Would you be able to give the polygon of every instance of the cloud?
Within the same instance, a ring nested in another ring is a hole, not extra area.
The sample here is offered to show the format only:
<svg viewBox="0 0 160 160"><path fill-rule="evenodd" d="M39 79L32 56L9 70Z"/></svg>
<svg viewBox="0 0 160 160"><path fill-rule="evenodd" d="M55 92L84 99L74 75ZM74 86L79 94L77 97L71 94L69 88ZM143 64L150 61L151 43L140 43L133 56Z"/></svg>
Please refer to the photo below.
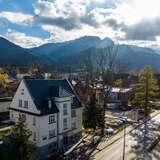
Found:
<svg viewBox="0 0 160 160"><path fill-rule="evenodd" d="M18 24L20 25L24 25L29 26L27 25L32 25L33 21L33 16L29 14L25 14L20 12L10 12L2 11L4 12L0 12L0 18L4 18L11 22L12 23Z"/></svg>
<svg viewBox="0 0 160 160"><path fill-rule="evenodd" d="M41 45L44 43L47 43L48 41L48 39L41 39L43 38L29 36L24 33L18 32L14 30L8 29L6 34L5 37L13 42L15 42L15 44L20 45L20 46L25 48L29 48Z"/></svg>
<svg viewBox="0 0 160 160"><path fill-rule="evenodd" d="M155 18L157 19L146 19L135 24L130 26L124 26L126 27L122 30L124 31L126 35L126 39L139 40L143 40L147 41L148 40L155 41L157 36L160 36L160 18Z"/></svg>
<svg viewBox="0 0 160 160"><path fill-rule="evenodd" d="M35 21L42 24L50 25L54 25L67 30L77 29L77 28L81 29L83 24L84 25L90 25L94 27L99 27L110 13L109 14L109 9L105 8L103 8L106 3L106 7L109 3L110 5L109 0L99 0L101 1L95 0L81 0L77 1L69 0L63 1L65 0L57 0L53 2L38 0L35 4L35 15L36 13ZM102 8L98 8L101 6Z"/></svg>
<svg viewBox="0 0 160 160"><path fill-rule="evenodd" d="M80 29L81 27L81 25L74 17L70 18L72 17L68 18L62 18L64 17L55 18L40 16L35 16L34 21L36 23L42 24L55 25L66 30L71 30L75 28L76 28Z"/></svg>
<svg viewBox="0 0 160 160"><path fill-rule="evenodd" d="M18 31L13 31L8 33L8 37L12 38L17 43L28 47L37 45L52 41L55 42L60 41L64 41L73 39L78 38L85 35L89 35L98 36L101 38L107 37L121 41L135 41L141 45L141 41L147 42L148 41L156 41L157 43L157 38L160 34L160 30L158 26L160 26L160 0L145 1L147 0L34 0L32 6L33 10L30 14L22 13L26 9L15 12L7 11L0 12L0 28L13 28L9 26L17 23L19 25L15 27L12 27ZM50 33L50 39L36 37L32 37L26 33L17 32L23 30L17 27L22 27L25 25L26 28L30 26L30 30L33 28L41 28L43 33L44 32ZM19 35L21 40L20 41L16 35ZM5 23L9 21L13 24L7 23ZM24 40L22 40L23 36Z"/></svg>
<svg viewBox="0 0 160 160"><path fill-rule="evenodd" d="M84 36L88 35L93 36L98 36L102 38L104 38L108 36L109 37L111 37L113 34L113 30L111 28L107 28L104 26L99 27L101 28L97 28L87 25L82 25L84 26L80 29L73 29L72 31L63 29L59 27L52 25L42 25L42 28L47 31L51 33L51 37L50 38L52 42L59 42L71 40Z"/></svg>

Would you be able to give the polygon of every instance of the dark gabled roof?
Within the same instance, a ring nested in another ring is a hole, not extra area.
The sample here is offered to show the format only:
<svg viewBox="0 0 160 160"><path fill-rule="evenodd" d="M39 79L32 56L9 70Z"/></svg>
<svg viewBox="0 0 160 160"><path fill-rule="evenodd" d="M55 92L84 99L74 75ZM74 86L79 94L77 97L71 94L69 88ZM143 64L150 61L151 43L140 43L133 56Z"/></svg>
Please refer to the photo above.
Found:
<svg viewBox="0 0 160 160"><path fill-rule="evenodd" d="M70 83L66 80L43 80L29 79L25 79L24 82L30 93L36 106L38 110L40 110L42 115L50 114L54 113L58 113L58 109L53 99L55 97L66 97L75 95L75 97L73 99L73 106L76 107L81 107L81 103L79 99L73 89ZM50 109L48 106L48 100L51 100L52 102L52 106Z"/></svg>

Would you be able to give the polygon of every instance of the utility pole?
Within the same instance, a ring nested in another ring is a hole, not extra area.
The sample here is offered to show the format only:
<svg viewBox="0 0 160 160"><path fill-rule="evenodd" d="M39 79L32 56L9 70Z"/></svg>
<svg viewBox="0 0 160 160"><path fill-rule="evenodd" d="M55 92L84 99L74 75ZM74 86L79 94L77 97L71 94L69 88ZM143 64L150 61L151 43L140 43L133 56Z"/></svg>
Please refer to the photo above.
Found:
<svg viewBox="0 0 160 160"><path fill-rule="evenodd" d="M125 140L126 132L126 124L124 124L124 135L123 148L123 160L125 160L125 144L126 144Z"/></svg>
<svg viewBox="0 0 160 160"><path fill-rule="evenodd" d="M148 76L148 72L146 75L146 81L144 82L146 82L145 86L146 84L145 88L146 86L145 93L145 99L144 114L145 114L144 121L144 133L143 148L143 154L144 160L146 158L147 150L146 152L146 147L147 143L146 145L147 135L147 123L148 109L148 96L149 92L148 94L149 90L149 85L148 78L149 80Z"/></svg>

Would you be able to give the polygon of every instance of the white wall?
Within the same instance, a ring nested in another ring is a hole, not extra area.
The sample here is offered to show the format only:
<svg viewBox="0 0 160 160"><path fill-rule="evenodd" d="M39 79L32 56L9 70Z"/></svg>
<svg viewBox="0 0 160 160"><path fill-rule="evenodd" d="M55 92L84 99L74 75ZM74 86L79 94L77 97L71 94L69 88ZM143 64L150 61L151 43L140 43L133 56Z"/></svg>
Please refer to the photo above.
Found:
<svg viewBox="0 0 160 160"><path fill-rule="evenodd" d="M10 106L10 108L18 109L20 110L29 112L34 113L40 114L40 111L37 110L35 105L29 92L23 80L22 80L17 90ZM28 102L28 109L24 108L24 100L27 100ZM19 101L20 99L23 100L23 107L19 107Z"/></svg>
<svg viewBox="0 0 160 160"><path fill-rule="evenodd" d="M57 141L57 114L53 114L55 115L55 123L49 124L48 125L49 117L51 115L42 116L38 117L39 125L39 140L38 142L39 146L47 145L47 144ZM49 130L53 130L54 128L56 131L56 137L49 139ZM42 136L47 136L47 139L45 140L41 139L44 137Z"/></svg>
<svg viewBox="0 0 160 160"><path fill-rule="evenodd" d="M72 118L72 122L75 121L76 123L76 127L75 132L80 132L82 129L82 108L78 108L74 110L76 110L76 118Z"/></svg>
<svg viewBox="0 0 160 160"><path fill-rule="evenodd" d="M62 133L70 130L71 128L71 97L66 97L68 98L64 97L66 98L56 98L55 101L57 102L55 102L59 110L58 117L58 127L59 133ZM68 118L67 119L68 128L65 130L63 130L63 120L64 118ZM68 108L67 113L68 113L67 115L63 115L63 105L66 104L67 104L67 110Z"/></svg>
<svg viewBox="0 0 160 160"><path fill-rule="evenodd" d="M57 114L53 114L55 115L55 121L56 119L55 123L49 124L48 123L49 119L49 115L43 116L37 116L25 113L22 113L26 115L26 122L25 122L27 126L27 127L32 133L32 137L31 135L30 140L34 142L38 147L43 146L53 142L57 141L57 137L52 138L50 140L49 137L49 130L51 130L55 129L56 131L56 136L57 136ZM10 116L13 121L18 122L19 115L20 113L16 111L10 111ZM36 134L36 141L33 140L33 135L34 131ZM33 123L33 117L35 117L35 126ZM45 140L43 140L44 135L45 136L48 138Z"/></svg>

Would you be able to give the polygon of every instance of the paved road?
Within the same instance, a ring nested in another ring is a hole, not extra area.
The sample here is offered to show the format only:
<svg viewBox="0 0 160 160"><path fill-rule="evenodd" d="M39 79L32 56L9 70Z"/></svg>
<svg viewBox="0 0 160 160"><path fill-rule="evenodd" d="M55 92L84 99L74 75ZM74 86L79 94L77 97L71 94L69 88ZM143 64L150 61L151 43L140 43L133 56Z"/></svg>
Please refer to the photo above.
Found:
<svg viewBox="0 0 160 160"><path fill-rule="evenodd" d="M126 135L125 156L125 160L140 160L141 157L142 159L143 153L143 145L142 140L143 142L144 129L144 125L140 125L139 127ZM123 160L123 144L124 140L125 139L121 138L119 140L114 143L103 150L100 150L102 151L96 153L93 158L97 160ZM159 126L160 124L160 113L154 117L150 120L149 120L147 124L148 128L147 131L148 129L147 137L146 146L151 143L160 130ZM146 154L148 155L145 158L145 160L159 160L160 158L154 157L150 154ZM160 152L159 150L158 152Z"/></svg>

